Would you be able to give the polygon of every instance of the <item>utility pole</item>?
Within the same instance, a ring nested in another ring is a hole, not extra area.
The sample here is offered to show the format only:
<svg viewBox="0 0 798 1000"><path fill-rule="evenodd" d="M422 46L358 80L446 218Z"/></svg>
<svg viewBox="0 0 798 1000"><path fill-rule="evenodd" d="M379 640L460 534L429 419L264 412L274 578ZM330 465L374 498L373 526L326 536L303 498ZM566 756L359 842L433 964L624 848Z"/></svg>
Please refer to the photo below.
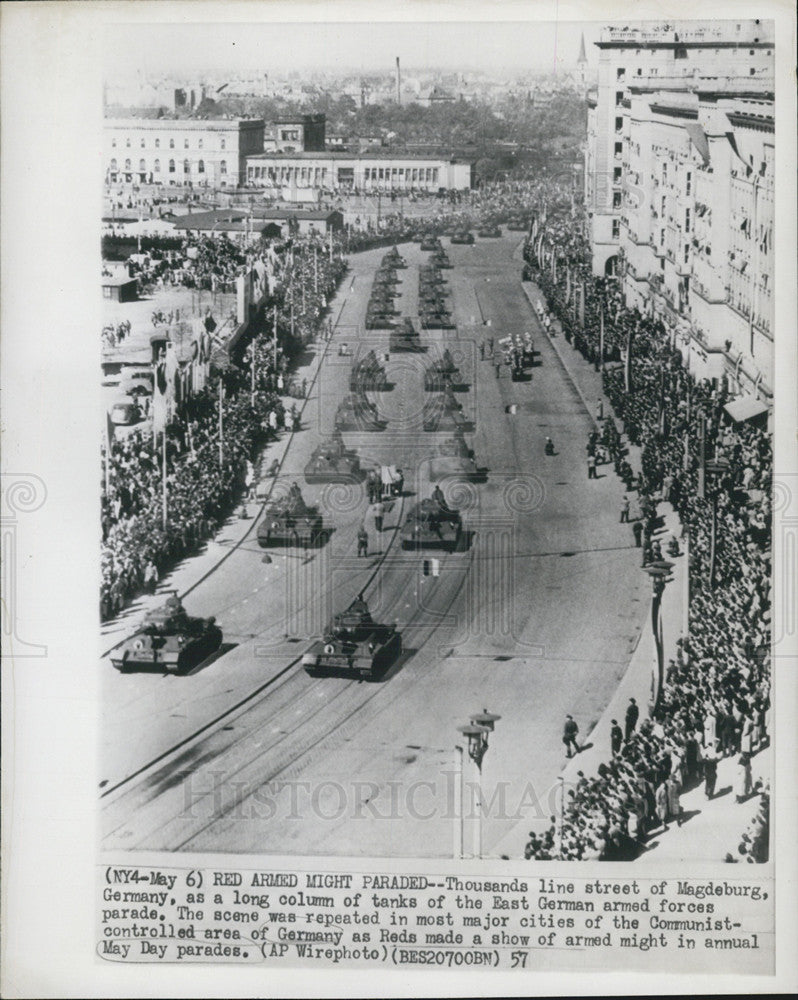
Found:
<svg viewBox="0 0 798 1000"><path fill-rule="evenodd" d="M223 409L224 387L222 379L220 377L219 386L218 415L219 451L219 462L220 468L223 464Z"/></svg>
<svg viewBox="0 0 798 1000"><path fill-rule="evenodd" d="M162 527L165 532L167 525L168 514L167 473L167 464L166 427L164 426L161 433L162 435Z"/></svg>

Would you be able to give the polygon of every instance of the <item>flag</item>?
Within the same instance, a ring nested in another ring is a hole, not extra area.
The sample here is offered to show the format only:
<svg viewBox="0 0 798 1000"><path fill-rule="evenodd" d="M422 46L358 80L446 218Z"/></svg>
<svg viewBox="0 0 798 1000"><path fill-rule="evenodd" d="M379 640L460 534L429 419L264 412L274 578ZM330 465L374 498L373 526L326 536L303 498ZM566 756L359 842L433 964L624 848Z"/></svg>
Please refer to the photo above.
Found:
<svg viewBox="0 0 798 1000"><path fill-rule="evenodd" d="M565 299L566 303L569 303L571 298L571 275L570 268L567 268L566 273L566 288Z"/></svg>
<svg viewBox="0 0 798 1000"><path fill-rule="evenodd" d="M583 281L580 285L580 294L579 309L580 325L584 330L585 322L585 286Z"/></svg>

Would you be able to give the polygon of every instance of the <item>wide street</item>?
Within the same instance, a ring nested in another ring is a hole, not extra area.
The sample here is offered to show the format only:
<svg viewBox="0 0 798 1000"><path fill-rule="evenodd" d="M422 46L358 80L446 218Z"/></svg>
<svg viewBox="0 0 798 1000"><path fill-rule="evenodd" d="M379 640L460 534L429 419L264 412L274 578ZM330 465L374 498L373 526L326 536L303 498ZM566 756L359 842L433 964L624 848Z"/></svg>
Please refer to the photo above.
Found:
<svg viewBox="0 0 798 1000"><path fill-rule="evenodd" d="M304 358L311 386L300 429L292 437L277 481L262 488L280 492L296 481L334 530L327 545L314 549L272 549L267 564L252 530L234 517L198 563L197 584L184 601L189 614L215 615L226 639L221 654L184 677L143 672L119 675L103 657L104 712L101 756L104 846L114 848L377 856L452 856L459 727L483 708L500 715L482 766L484 797L490 808L483 826L483 852L515 835L514 854L521 854L528 829L547 824L565 757L561 737L564 715L571 712L586 739L624 674L644 621L650 587L627 525L618 523L622 486L608 465L588 482L584 449L592 420L531 311L521 285L517 232L459 247L442 240L454 267L444 273L458 330L421 332L426 354L391 354L386 366L392 390L369 395L389 425L381 432L343 433L365 465L397 465L405 472L405 493L387 514L383 531L377 535L364 488L306 485L302 472L315 445L331 435L337 403L349 392L350 364L373 348L380 358L388 352L388 331L364 331L365 305L383 249L355 255L330 313L337 322L333 337ZM484 483L442 482L448 502L461 510L469 544L462 553L403 551L397 531L413 503L430 493L428 461L448 433L423 431L424 368L448 346L469 387L457 397L476 430L465 436L486 476ZM307 675L298 661L333 613L342 610L363 590L375 621L397 622L405 649L400 659L379 682ZM515 382L480 355L480 342L530 330L539 354L531 381ZM418 265L428 258L415 243L399 247L407 260L397 305L403 316L418 316ZM369 558L357 558L356 532L364 520L369 536ZM109 647L137 624L133 613L105 644ZM424 559L439 558L439 576L424 575ZM556 442L556 456L543 456L546 434ZM465 757L466 780L475 779L473 764ZM338 353L346 343L353 357Z"/></svg>

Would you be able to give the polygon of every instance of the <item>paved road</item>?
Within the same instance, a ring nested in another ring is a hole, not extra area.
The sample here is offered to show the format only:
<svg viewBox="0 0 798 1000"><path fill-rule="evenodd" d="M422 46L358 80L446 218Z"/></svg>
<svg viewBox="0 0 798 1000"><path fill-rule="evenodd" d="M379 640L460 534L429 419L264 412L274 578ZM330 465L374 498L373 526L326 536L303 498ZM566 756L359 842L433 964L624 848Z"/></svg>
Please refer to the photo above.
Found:
<svg viewBox="0 0 798 1000"><path fill-rule="evenodd" d="M320 503L335 529L328 546L311 552L288 550L266 566L251 535L187 601L191 613L216 615L232 648L190 676L118 675L102 660L106 710L102 755L106 790L141 770L104 799L104 844L112 847L377 856L448 856L453 849L457 727L483 707L501 715L483 764L484 794L491 806L482 831L485 854L517 827L519 853L527 830L546 821L553 810L552 792L564 758L560 736L565 712L572 712L587 735L624 674L645 615L646 587L627 529L617 522L622 487L611 474L587 481L584 446L591 420L534 317L520 287L515 234L499 240L447 248L455 268L447 273L458 331L424 331L427 355L391 355L387 367L393 391L371 396L389 423L385 432L345 434L364 460L403 467L407 488L377 537L362 491L304 485L300 472L316 443L331 432L336 403L348 392L349 359L337 355L342 341L357 351L387 352L387 333L363 334L365 302L382 251L359 255L334 307L341 317L284 465L286 481L299 480L307 500ZM429 492L428 461L445 434L422 432L423 368L446 345L455 355L470 389L458 396L476 429L469 439L487 478L483 484L445 483L451 502L461 507L470 542L466 551L441 555L439 577L423 575L424 554L402 551L396 533L410 505ZM308 677L295 661L331 615L364 588L375 618L399 623L406 653L380 682ZM515 383L479 355L480 340L528 329L541 353L530 383ZM405 245L401 306L405 316L417 311L417 264L425 258L416 245ZM365 518L372 544L368 560L356 558L356 531ZM543 442L548 433L557 444L557 456L544 459ZM476 778L473 765L466 759L466 779ZM466 821L467 850L474 825Z"/></svg>

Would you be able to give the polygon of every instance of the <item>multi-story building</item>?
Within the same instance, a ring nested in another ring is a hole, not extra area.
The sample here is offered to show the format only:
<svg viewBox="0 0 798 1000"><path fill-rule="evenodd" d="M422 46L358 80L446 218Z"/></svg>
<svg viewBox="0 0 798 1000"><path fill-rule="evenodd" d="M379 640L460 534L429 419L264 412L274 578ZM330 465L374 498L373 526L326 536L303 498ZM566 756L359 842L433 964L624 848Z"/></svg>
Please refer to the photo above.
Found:
<svg viewBox="0 0 798 1000"><path fill-rule="evenodd" d="M594 274L615 274L620 233L624 144L632 95L667 91L724 93L730 96L772 96L774 85L773 22L733 21L691 21L666 24L657 22L604 29L597 44L600 51L597 91L588 99L588 135L586 205L589 212Z"/></svg>
<svg viewBox="0 0 798 1000"><path fill-rule="evenodd" d="M268 188L296 200L320 197L322 192L338 189L357 189L362 191L383 192L420 190L437 192L440 188L466 190L473 186L474 166L472 162L448 158L416 156L374 151L361 154L333 152L252 155L247 159L247 186Z"/></svg>
<svg viewBox="0 0 798 1000"><path fill-rule="evenodd" d="M106 119L104 126L104 156L108 183L145 183L218 187L235 187L243 184L246 176L246 157L263 150L264 134L264 120L217 119L213 120L165 118L152 119L133 118L129 119Z"/></svg>
<svg viewBox="0 0 798 1000"><path fill-rule="evenodd" d="M724 381L733 393L753 393L767 401L773 382L773 231L774 130L772 26L750 22L693 23L660 28L609 29L604 33L599 91L589 101L585 188L590 221L594 274L618 275L627 303L659 318L698 375ZM611 102L601 88L612 88Z"/></svg>
<svg viewBox="0 0 798 1000"><path fill-rule="evenodd" d="M622 283L627 303L659 317L690 354L691 362L704 377L725 378L733 392L754 391L767 396L772 385L774 119L772 102L680 93L633 97L631 102L619 237Z"/></svg>
<svg viewBox="0 0 798 1000"><path fill-rule="evenodd" d="M326 116L322 114L308 114L290 117L277 118L266 127L261 151L278 152L324 151L326 143Z"/></svg>

